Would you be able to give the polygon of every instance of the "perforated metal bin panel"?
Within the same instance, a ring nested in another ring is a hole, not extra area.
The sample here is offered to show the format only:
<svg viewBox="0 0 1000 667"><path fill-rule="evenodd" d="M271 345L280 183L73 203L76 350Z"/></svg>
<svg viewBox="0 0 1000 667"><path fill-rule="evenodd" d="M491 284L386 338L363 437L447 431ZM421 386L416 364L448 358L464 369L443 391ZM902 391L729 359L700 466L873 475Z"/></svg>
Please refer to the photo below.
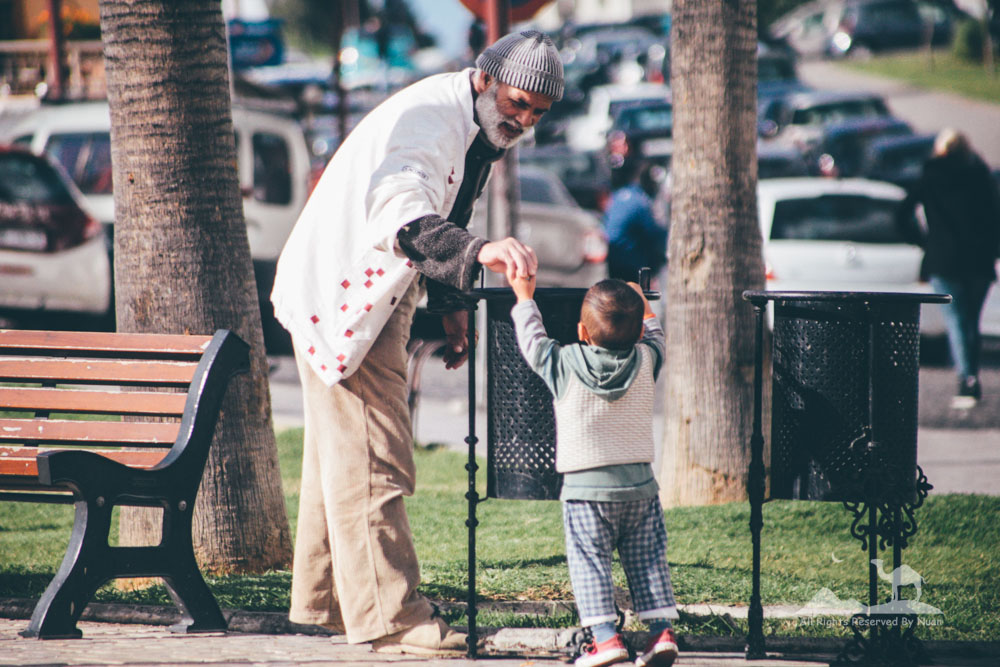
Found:
<svg viewBox="0 0 1000 667"><path fill-rule="evenodd" d="M771 472L771 498L844 501L866 500L864 483L874 484L876 497L905 497L913 493L916 475L919 350L919 295L883 295L876 297L861 295L833 300L775 300Z"/></svg>
<svg viewBox="0 0 1000 667"><path fill-rule="evenodd" d="M510 312L516 300L509 287L475 290L486 302L487 336L486 340L487 368L487 496L492 498L541 500L558 499L563 476L555 471L555 422L552 394L542 380L525 362L518 347ZM548 335L564 344L577 342L577 325L586 288L537 288L535 295Z"/></svg>

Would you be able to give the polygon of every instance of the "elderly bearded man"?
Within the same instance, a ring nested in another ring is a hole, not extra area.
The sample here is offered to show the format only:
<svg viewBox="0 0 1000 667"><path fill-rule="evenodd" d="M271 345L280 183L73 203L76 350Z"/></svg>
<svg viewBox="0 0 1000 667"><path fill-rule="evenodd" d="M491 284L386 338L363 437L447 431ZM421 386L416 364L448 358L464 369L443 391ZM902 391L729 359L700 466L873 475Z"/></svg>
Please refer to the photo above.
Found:
<svg viewBox="0 0 1000 667"><path fill-rule="evenodd" d="M475 201L483 191L491 167L563 94L563 69L553 42L542 33L529 30L504 36L478 56L476 69L431 76L398 92L369 113L337 150L294 228L280 258L272 298L277 319L291 332L304 395L305 435L302 482L293 571L291 620L345 631L349 642L372 642L375 651L457 656L466 650L466 636L451 629L417 591L419 569L403 499L414 491L415 475L406 387L406 346L415 305L426 287L429 311L442 312L447 341L445 366L457 369L466 359L467 314L455 292L470 290L483 267L509 277L534 275L538 263L533 250L512 237L491 243L466 231Z"/></svg>

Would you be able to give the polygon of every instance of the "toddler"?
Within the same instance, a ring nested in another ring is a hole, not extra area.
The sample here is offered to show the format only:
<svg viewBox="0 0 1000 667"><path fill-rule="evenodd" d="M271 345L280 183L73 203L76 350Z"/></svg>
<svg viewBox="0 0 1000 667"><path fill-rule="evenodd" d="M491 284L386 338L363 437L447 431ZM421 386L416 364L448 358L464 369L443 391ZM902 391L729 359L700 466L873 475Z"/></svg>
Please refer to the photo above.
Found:
<svg viewBox="0 0 1000 667"><path fill-rule="evenodd" d="M629 660L623 637L617 633L612 577L612 553L617 548L638 617L648 624L652 637L634 664L641 666L670 666L679 652L670 620L678 618L666 556L667 539L656 479L653 475L654 441L652 425L655 381L663 362L665 347L663 330L638 284L611 279L599 282L586 292L578 325L579 344L562 345L547 336L534 298L534 278L522 278L511 283L518 301L511 312L520 349L529 366L541 376L553 394L557 433L556 470L564 474L561 494L568 566L581 624L590 628L593 640L576 662L577 667L599 667Z"/></svg>

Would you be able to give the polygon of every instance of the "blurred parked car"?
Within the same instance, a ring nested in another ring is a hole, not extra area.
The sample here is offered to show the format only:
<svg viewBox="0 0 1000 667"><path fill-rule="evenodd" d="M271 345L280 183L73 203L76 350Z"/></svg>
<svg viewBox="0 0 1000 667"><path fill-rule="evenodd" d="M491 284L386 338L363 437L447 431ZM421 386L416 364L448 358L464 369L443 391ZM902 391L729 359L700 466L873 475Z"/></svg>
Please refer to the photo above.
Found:
<svg viewBox="0 0 1000 667"><path fill-rule="evenodd" d="M817 90L796 92L760 100L758 111L758 128L763 139L795 147L805 154L809 153L820 139L825 126L835 123L855 119L892 116L883 97L874 93L843 91Z"/></svg>
<svg viewBox="0 0 1000 667"><path fill-rule="evenodd" d="M924 164L931 156L936 135L915 135L879 138L871 143L864 157L864 165L861 171L866 178L890 182L909 190L921 176Z"/></svg>
<svg viewBox="0 0 1000 667"><path fill-rule="evenodd" d="M861 54L894 49L914 49L931 43L937 46L951 42L955 24L964 15L948 0L818 0L797 7L775 21L769 28L771 38L785 43L802 56L838 56Z"/></svg>
<svg viewBox="0 0 1000 667"><path fill-rule="evenodd" d="M606 258L607 254L607 242L600 219L597 215L580 207L555 175L545 169L522 164L518 170L520 193L519 220L517 230L517 237L533 248L537 255L539 264L537 278L538 286L588 287L607 276ZM486 234L486 207L483 201L476 209L472 223L477 234Z"/></svg>
<svg viewBox="0 0 1000 667"><path fill-rule="evenodd" d="M809 166L805 158L799 151L792 148L777 145L758 142L757 149L758 173L758 179L801 177L810 175Z"/></svg>
<svg viewBox="0 0 1000 667"><path fill-rule="evenodd" d="M269 296L277 258L307 198L310 185L310 155L302 128L296 120L283 114L241 107L233 107L238 165L238 177L243 197L244 213L264 324L265 339L270 349L287 344L287 334L273 319ZM35 153L47 153L60 162L79 185L92 208L111 236L114 214L110 153L110 113L106 101L45 106L21 120L5 139L30 148Z"/></svg>
<svg viewBox="0 0 1000 667"><path fill-rule="evenodd" d="M614 169L621 168L627 159L643 159L655 162L667 167L673 152L673 109L669 92L662 98L645 100L623 108L616 114L607 133L606 150L610 166Z"/></svg>
<svg viewBox="0 0 1000 667"><path fill-rule="evenodd" d="M903 189L889 183L860 179L801 178L760 181L758 185L759 218L763 236L768 290L819 291L932 292L930 285L919 280L923 249L905 242L896 224L897 210L906 193ZM983 312L982 330L985 335L1000 335L1000 294L992 289ZM945 334L940 306L924 305L921 314L921 334L938 337Z"/></svg>
<svg viewBox="0 0 1000 667"><path fill-rule="evenodd" d="M82 195L63 170L43 156L36 156L23 147L0 146L0 314L18 321L33 321L40 316L74 314L93 317L95 324L104 322L111 305L111 268L102 226L89 211Z"/></svg>
<svg viewBox="0 0 1000 667"><path fill-rule="evenodd" d="M579 152L573 150L564 144L549 145L519 148L517 152L519 164L541 168L557 176L580 206L598 214L602 213L610 195L611 174L609 166L601 153L597 151Z"/></svg>
<svg viewBox="0 0 1000 667"><path fill-rule="evenodd" d="M600 150L605 144L606 134L611 127L614 119L622 109L649 100L666 101L669 95L669 87L662 84L643 82L638 84L628 85L608 85L596 86L590 90L585 113L570 120L566 128L566 143L572 148L579 151Z"/></svg>
<svg viewBox="0 0 1000 667"><path fill-rule="evenodd" d="M811 166L813 175L844 177L868 177L868 156L871 144L881 138L890 137L913 136L912 127L904 121L890 117L872 117L870 118L858 118L830 124L823 128L821 135L807 156Z"/></svg>

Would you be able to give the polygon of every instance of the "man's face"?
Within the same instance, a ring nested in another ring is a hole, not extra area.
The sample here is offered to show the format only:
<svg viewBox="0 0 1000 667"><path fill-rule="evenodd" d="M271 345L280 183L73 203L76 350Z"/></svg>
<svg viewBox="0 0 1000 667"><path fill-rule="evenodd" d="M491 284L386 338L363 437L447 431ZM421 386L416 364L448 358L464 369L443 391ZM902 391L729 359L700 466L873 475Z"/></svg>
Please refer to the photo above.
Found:
<svg viewBox="0 0 1000 667"><path fill-rule="evenodd" d="M529 92L514 88L491 78L477 98L475 104L481 126L490 142L499 148L507 149L516 144L524 135L526 130L534 126L546 111L551 107L552 98L539 93Z"/></svg>

